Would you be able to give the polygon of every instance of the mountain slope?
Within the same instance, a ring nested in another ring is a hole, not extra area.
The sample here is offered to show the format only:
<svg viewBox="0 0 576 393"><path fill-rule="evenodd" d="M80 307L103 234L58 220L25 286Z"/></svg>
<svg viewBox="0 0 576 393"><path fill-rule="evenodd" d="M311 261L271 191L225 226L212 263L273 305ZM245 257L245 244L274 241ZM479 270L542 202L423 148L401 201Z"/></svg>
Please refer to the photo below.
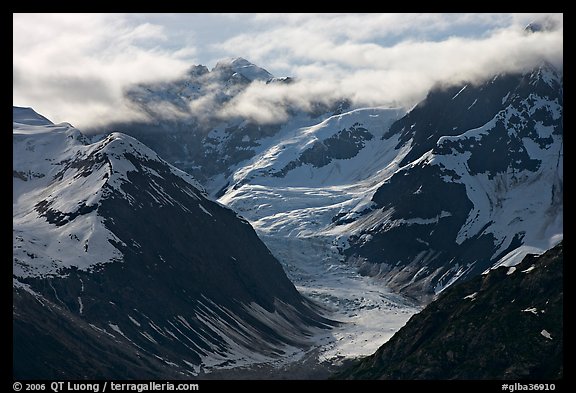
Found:
<svg viewBox="0 0 576 393"><path fill-rule="evenodd" d="M450 287L420 313L412 317L402 329L373 355L362 360L335 378L346 379L558 379L563 377L563 249L562 243L540 256L528 255L515 267L502 267L467 282Z"/></svg>
<svg viewBox="0 0 576 393"><path fill-rule="evenodd" d="M362 264L367 273L382 276L391 285L399 290L415 295L429 292L438 293L456 280L476 275L493 266L518 263L527 252L541 252L560 241L563 230L563 161L562 84L560 75L547 64L527 73L499 76L478 86L468 85L434 91L408 114L389 128L384 138L399 137L398 149L409 147L409 151L402 159L401 168L385 181L373 195L371 209L353 225L360 229L350 239L350 246L345 252L348 257Z"/></svg>
<svg viewBox="0 0 576 393"><path fill-rule="evenodd" d="M266 361L310 345L307 338L316 328L328 328L332 323L320 316L313 305L298 293L280 266L247 222L228 209L206 198L198 184L188 175L167 164L152 151L133 138L115 132L92 143L67 123L54 125L29 110L14 108L13 159L14 326L14 374L22 378L33 377L43 364L51 363L51 377L82 378L151 378L196 375L200 370ZM102 365L96 354L111 350L110 364L116 367ZM99 350L95 352L75 341L85 336ZM63 360L54 349L55 342L68 352ZM87 370L77 365L91 365Z"/></svg>
<svg viewBox="0 0 576 393"><path fill-rule="evenodd" d="M137 379L146 376L161 376L165 378L181 378L183 374L179 373L174 367L146 352L134 350L134 344L121 335L111 333L85 321L81 316L61 305L53 302L33 291L26 285L15 280L13 303L13 378L18 379L97 379L107 377L117 379Z"/></svg>

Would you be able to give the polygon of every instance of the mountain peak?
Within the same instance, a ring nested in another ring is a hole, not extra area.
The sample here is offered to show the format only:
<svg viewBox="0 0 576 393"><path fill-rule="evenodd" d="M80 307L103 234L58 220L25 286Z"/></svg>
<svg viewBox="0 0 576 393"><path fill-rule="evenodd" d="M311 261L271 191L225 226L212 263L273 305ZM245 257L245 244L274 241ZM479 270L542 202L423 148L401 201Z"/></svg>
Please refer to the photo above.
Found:
<svg viewBox="0 0 576 393"><path fill-rule="evenodd" d="M533 33L547 31L551 31L557 28L558 22L550 18L544 18L540 20L535 20L528 24L523 30L527 33Z"/></svg>
<svg viewBox="0 0 576 393"><path fill-rule="evenodd" d="M30 125L49 125L54 124L45 117L39 114L30 107L23 107L13 106L13 122L18 123Z"/></svg>
<svg viewBox="0 0 576 393"><path fill-rule="evenodd" d="M216 65L213 70L214 71L221 70L219 71L227 70L231 71L235 74L239 74L249 80L249 81L260 80L266 81L274 77L274 76L264 69L259 67L245 59L241 57L237 57L233 58L228 58L218 61Z"/></svg>

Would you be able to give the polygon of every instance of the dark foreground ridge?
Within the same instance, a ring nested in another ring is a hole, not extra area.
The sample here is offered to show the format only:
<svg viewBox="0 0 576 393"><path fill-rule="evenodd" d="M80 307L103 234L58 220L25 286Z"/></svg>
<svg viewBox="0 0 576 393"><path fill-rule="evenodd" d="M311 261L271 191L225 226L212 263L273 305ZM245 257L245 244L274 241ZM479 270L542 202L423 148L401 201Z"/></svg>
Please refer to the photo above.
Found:
<svg viewBox="0 0 576 393"><path fill-rule="evenodd" d="M563 246L562 243L540 256L529 255L516 267L501 267L468 282L450 287L436 300L420 313L413 316L405 326L373 355L363 359L347 370L336 375L337 379L559 379L563 376Z"/></svg>

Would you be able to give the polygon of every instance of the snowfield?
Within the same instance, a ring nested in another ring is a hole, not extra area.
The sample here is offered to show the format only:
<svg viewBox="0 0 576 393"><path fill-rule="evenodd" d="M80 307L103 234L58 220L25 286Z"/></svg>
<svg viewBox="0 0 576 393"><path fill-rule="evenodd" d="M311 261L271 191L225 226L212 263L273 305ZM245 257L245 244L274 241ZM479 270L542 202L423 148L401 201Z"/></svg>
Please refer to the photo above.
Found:
<svg viewBox="0 0 576 393"><path fill-rule="evenodd" d="M92 209L96 207L101 196L107 168L103 166L100 170L87 177L78 177L76 170L65 169L68 162L72 162L77 155L90 154L89 150L95 149L95 145L87 145L84 136L69 124L43 124L39 119L35 125L19 123L23 121L31 122L25 115L22 119L14 118L13 143L13 170L15 174L13 184L13 214L14 274L19 277L57 275L60 269L74 266L84 270L89 270L99 264L106 263L121 259L121 254L108 240L120 241L103 225L102 218L97 215L95 210L86 214L83 220L63 220L61 225L55 225L39 214L39 206L45 205L64 214L74 215L79 209ZM51 184L55 176L62 176L62 181ZM84 201L78 202L79 195L88 196Z"/></svg>

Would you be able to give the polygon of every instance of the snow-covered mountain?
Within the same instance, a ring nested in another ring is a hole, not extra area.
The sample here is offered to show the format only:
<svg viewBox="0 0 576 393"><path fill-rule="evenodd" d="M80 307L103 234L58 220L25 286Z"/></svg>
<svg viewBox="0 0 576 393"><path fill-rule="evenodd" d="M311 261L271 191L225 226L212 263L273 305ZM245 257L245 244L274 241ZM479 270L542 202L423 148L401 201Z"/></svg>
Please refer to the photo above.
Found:
<svg viewBox="0 0 576 393"><path fill-rule="evenodd" d="M409 150L400 163L400 168L381 185L372 197L372 206L351 224L346 224L355 232L349 240L350 247L344 252L348 257L357 260L368 274L381 276L395 287L417 293L433 291L437 294L456 280L476 275L492 267L517 264L529 252L541 253L561 241L563 232L563 105L561 76L549 65L544 65L532 71L519 75L499 75L480 85L466 85L432 91L426 99L390 128L383 138L400 138L395 148Z"/></svg>
<svg viewBox="0 0 576 393"><path fill-rule="evenodd" d="M284 252L278 238L322 239L332 254L357 266L362 274L377 277L394 289L420 299L429 298L457 280L476 275L494 266L516 264L529 252L541 253L561 240L563 231L563 102L562 75L549 65L544 64L530 72L519 74L502 74L482 83L434 88L425 99L406 114L401 110L378 108L357 109L333 116L311 127L286 127L273 137L260 141L260 153L239 165L228 178L220 200L247 217L277 256Z"/></svg>
<svg viewBox="0 0 576 393"><path fill-rule="evenodd" d="M494 266L518 263L527 252L543 252L562 239L563 139L563 75L547 63L525 73L496 75L487 81L434 88L423 101L409 111L387 108L350 108L345 100L330 106L320 106L314 113L286 110L292 115L276 124L259 125L247 119L221 119L214 116L209 122L201 121L190 102L216 94L222 103L235 97L252 82L244 76L238 82L232 77L247 68L264 80L270 74L242 59L222 61L211 72L199 65L182 81L147 86L142 100L149 109L155 101L186 107L189 114L175 123L177 132L162 133L156 125L142 126L136 133L132 125L117 125L118 129L132 133L152 146L161 156L200 179L210 194L239 212L249 220L277 256L283 253L281 238L316 239L321 239L329 253L358 267L362 274L379 277L395 289L423 299L437 293L456 280L474 275Z"/></svg>
<svg viewBox="0 0 576 393"><path fill-rule="evenodd" d="M352 108L347 100L319 105L307 112L286 106L288 116L275 123L259 124L252 119L208 116L200 103L209 101L212 115L252 84L292 83L290 78L271 78L259 68L242 59L225 61L211 70L196 65L183 80L134 87L126 93L133 103L149 113L153 122L114 125L114 129L130 133L151 146L161 157L198 178L209 194L247 218L301 292L337 310L337 320L348 321L354 333L375 332L354 342L354 350L337 346L327 351L336 356L357 356L371 352L366 343L388 339L416 310L399 293L427 302L455 282L468 279L496 266L517 264L526 253L542 253L563 239L563 74L546 63L524 73L494 75L488 80L434 88L423 101L408 111L402 108ZM155 108L180 108L184 115L168 118L155 115ZM256 70L261 79L233 76L246 68ZM344 332L342 338L353 339Z"/></svg>
<svg viewBox="0 0 576 393"><path fill-rule="evenodd" d="M214 69L215 72L220 72L225 75L230 75L229 78L244 77L248 82L259 80L267 82L273 79L273 75L264 69L257 66L251 63L247 60L238 56L237 58L230 58L219 61L216 65Z"/></svg>
<svg viewBox="0 0 576 393"><path fill-rule="evenodd" d="M13 276L14 376L18 378L162 378L194 376L203 371L268 361L310 346L309 335L333 326L332 322L319 315L317 307L298 293L278 262L258 237L248 222L229 209L207 197L199 184L189 175L163 161L157 154L135 139L120 133L113 133L91 141L68 123L54 124L31 109L13 107Z"/></svg>

